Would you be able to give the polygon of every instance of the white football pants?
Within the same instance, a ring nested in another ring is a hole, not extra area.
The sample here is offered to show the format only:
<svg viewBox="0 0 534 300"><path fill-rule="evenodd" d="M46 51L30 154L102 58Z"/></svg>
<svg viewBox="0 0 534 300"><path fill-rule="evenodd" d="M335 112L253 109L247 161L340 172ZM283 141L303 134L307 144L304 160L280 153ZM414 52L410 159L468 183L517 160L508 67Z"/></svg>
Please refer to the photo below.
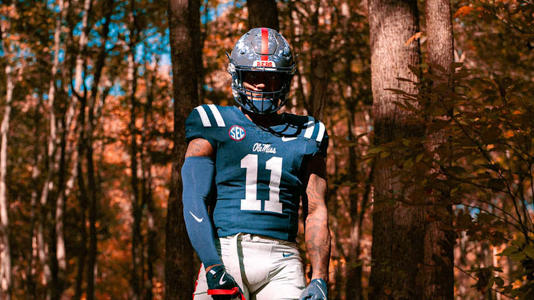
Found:
<svg viewBox="0 0 534 300"><path fill-rule="evenodd" d="M237 281L247 300L281 300L298 299L305 287L305 281L302 263L296 243L289 242L257 235L239 233L239 234L219 239L220 244L219 253L228 273ZM197 280L195 291L193 295L193 300L212 300L211 296L207 295L207 285L204 266L201 266Z"/></svg>

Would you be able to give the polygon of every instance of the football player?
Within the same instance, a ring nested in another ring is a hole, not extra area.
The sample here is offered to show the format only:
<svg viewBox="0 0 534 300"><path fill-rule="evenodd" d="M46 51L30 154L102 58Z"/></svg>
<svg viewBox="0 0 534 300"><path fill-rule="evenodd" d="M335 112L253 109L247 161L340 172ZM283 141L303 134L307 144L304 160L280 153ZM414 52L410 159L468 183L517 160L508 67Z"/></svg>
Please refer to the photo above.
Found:
<svg viewBox="0 0 534 300"><path fill-rule="evenodd" d="M327 299L327 286L330 239L325 201L326 187L325 162L328 139L324 124L310 116L299 116L278 111L286 103L292 77L295 71L295 63L288 43L277 31L267 28L255 28L243 35L236 44L229 58L228 72L232 75L232 90L237 106L217 106L212 104L197 106L186 120L186 137L188 145L182 170L183 188L183 212L189 237L193 246L202 262L193 299L251 299L262 300L285 299ZM306 286L302 262L295 240L298 229L298 213L301 197L305 219L305 243L312 268L311 282Z"/></svg>

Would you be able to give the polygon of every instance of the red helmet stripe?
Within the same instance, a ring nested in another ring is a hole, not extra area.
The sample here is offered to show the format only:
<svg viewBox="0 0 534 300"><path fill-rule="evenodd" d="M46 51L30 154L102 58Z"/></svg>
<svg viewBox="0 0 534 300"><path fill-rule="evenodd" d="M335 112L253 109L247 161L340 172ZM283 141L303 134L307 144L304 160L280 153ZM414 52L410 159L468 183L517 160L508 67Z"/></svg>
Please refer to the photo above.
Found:
<svg viewBox="0 0 534 300"><path fill-rule="evenodd" d="M261 60L268 60L268 55L264 55L269 53L268 40L268 29L266 28L261 28L261 34L262 40L261 51L262 57L261 55Z"/></svg>

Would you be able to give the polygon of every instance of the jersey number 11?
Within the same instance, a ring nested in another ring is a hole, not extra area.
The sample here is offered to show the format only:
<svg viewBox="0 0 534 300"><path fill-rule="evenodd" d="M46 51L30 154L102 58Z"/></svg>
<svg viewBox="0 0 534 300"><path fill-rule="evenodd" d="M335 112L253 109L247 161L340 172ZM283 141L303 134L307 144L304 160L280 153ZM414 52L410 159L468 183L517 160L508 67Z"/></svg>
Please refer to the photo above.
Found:
<svg viewBox="0 0 534 300"><path fill-rule="evenodd" d="M241 168L246 168L246 176L245 199L241 199L241 210L261 210L261 202L263 201L257 199L257 187L258 165L258 154L247 154L241 161ZM271 172L269 187L269 201L265 201L264 211L282 213L282 204L279 200L281 173L282 175L282 157L272 157L266 161L265 169L270 170Z"/></svg>

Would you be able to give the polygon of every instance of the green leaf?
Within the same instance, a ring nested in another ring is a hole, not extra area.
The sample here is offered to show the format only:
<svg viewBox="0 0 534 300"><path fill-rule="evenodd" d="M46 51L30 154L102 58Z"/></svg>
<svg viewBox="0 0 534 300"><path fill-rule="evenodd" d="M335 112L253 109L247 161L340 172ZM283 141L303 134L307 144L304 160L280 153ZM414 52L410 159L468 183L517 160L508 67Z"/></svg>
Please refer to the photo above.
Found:
<svg viewBox="0 0 534 300"><path fill-rule="evenodd" d="M381 152L385 150L383 147L377 146L375 147L373 147L369 149L367 154L376 154Z"/></svg>
<svg viewBox="0 0 534 300"><path fill-rule="evenodd" d="M526 246L523 251L527 256L533 259L534 259L534 246L530 244L526 245Z"/></svg>
<svg viewBox="0 0 534 300"><path fill-rule="evenodd" d="M456 174L464 173L467 171L462 167L458 166L455 166L447 168L447 170L448 172Z"/></svg>
<svg viewBox="0 0 534 300"><path fill-rule="evenodd" d="M508 256L514 261L517 262L519 262L527 258L527 256L522 252L516 252Z"/></svg>
<svg viewBox="0 0 534 300"><path fill-rule="evenodd" d="M501 256L510 256L514 253L518 251L518 249L517 248L513 246L509 246L500 253L496 255Z"/></svg>
<svg viewBox="0 0 534 300"><path fill-rule="evenodd" d="M494 280L497 286L500 288L504 286L504 280L500 277L495 277Z"/></svg>
<svg viewBox="0 0 534 300"><path fill-rule="evenodd" d="M407 168L408 169L412 167L414 163L413 162L411 159L406 159L403 163L403 168Z"/></svg>
<svg viewBox="0 0 534 300"><path fill-rule="evenodd" d="M417 155L415 160L418 164L424 156L424 153L421 153Z"/></svg>

